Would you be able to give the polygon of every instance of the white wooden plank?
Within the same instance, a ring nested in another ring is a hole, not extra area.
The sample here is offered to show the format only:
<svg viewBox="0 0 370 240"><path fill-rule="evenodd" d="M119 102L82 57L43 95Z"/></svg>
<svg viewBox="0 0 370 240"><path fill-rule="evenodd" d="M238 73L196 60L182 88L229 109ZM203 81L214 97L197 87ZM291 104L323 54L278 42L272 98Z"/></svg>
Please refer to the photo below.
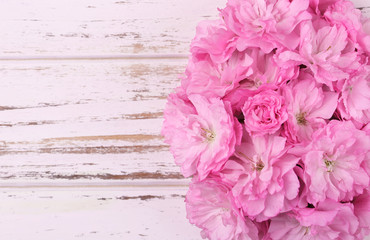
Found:
<svg viewBox="0 0 370 240"><path fill-rule="evenodd" d="M218 15L217 7L224 7L226 0L192 0L186 2L179 0L127 0L123 1L115 0L82 0L78 1L70 0L61 1L55 0L35 0L31 2L24 0L15 0L13 1L0 1L0 30L1 34L0 43L0 56L48 55L99 55L149 53L187 53L189 43L195 32L195 26L201 19L214 18Z"/></svg>
<svg viewBox="0 0 370 240"><path fill-rule="evenodd" d="M128 188L62 188L8 189L0 188L0 234L3 239L22 240L36 239L41 240L60 239L75 239L96 240L107 239L112 240L119 239L146 240L144 239L193 240L200 239L199 230L188 222L185 216L184 196L186 192L186 187L138 188Z"/></svg>
<svg viewBox="0 0 370 240"><path fill-rule="evenodd" d="M174 163L167 145L163 143L160 133L162 122L162 112L167 96L179 82L178 76L183 70L187 60L170 59L159 61L151 60L129 61L106 60L102 61L70 61L56 62L34 61L0 62L0 101L2 105L0 113L0 183L9 185L32 181L32 184L49 183L90 181L96 184L112 181L125 182L133 179L154 181L158 179L181 179L178 168Z"/></svg>
<svg viewBox="0 0 370 240"><path fill-rule="evenodd" d="M363 8L370 7L370 2L367 0L351 0L354 4L356 8Z"/></svg>
<svg viewBox="0 0 370 240"><path fill-rule="evenodd" d="M368 18L370 18L370 7L365 7L361 8L361 11L363 15L364 16ZM367 5L370 5L370 1L369 4Z"/></svg>
<svg viewBox="0 0 370 240"><path fill-rule="evenodd" d="M15 117L22 113L26 114L30 111L21 111L9 110L0 115L1 116L7 117L7 122L4 121L3 125L0 129L0 133L3 134L1 139L6 142L3 145L8 148L15 144L19 144L20 148L26 147L33 148L32 144L38 144L51 145L59 142L84 142L78 137L90 136L96 138L85 139L90 142L95 139L99 146L100 140L108 143L116 138L121 142L125 139L129 142L132 135L156 135L154 136L142 136L147 138L158 139L162 121L160 113L154 112L155 113L147 112L138 114L138 119L125 119L125 115L115 118L111 118L103 113L99 115L90 116L83 111L74 113L70 119L67 111L75 106L69 108L65 107L49 107L52 109L41 109L41 111L31 111L32 115L22 119L32 121L19 121L15 118L10 119L10 117ZM45 120L39 119L43 116L34 117L34 112L40 112L45 115ZM145 114L152 114L155 116L142 119L141 118ZM117 107L121 104L104 104L110 107ZM57 118L55 121L51 114L56 112ZM160 104L157 108L163 106L161 101L156 101ZM146 101L138 102L138 107ZM64 110L67 112L57 112L57 110ZM81 109L82 107L73 109Z"/></svg>
<svg viewBox="0 0 370 240"><path fill-rule="evenodd" d="M165 99L169 91L179 84L178 75L183 72L187 61L186 59L163 59L159 61L151 60L116 61L112 60L90 61L64 61L60 62L38 61L26 62L28 61L6 62L0 62L0 76L2 80L0 83L0 98L1 106L17 108L51 106L71 104L81 104L98 101L102 102L113 101L119 101L157 99Z"/></svg>
<svg viewBox="0 0 370 240"><path fill-rule="evenodd" d="M47 140L47 144L52 144L50 138L58 138L57 141L74 140L65 138L89 136L109 136L97 140L115 141L114 136L119 135L158 135L162 119L162 112L167 96L179 82L179 74L183 71L186 61L182 60L152 61L146 60L137 62L123 61L84 62L82 61L62 63L15 62L9 63L0 63L0 100L1 104L0 119L0 130L1 140L8 142L22 142ZM123 141L123 136L116 140ZM85 139L74 139L79 142Z"/></svg>
<svg viewBox="0 0 370 240"><path fill-rule="evenodd" d="M114 185L146 184L163 185L164 180L178 181L179 184L187 184L187 180L184 183L182 175L179 173L179 169L174 163L172 157L168 151L159 151L155 149L144 153L133 151L129 153L111 154L101 154L97 153L81 154L49 153L5 154L0 156L0 186L38 185L62 184L67 182L67 185L74 184L86 185L86 181L93 185L110 185L114 183Z"/></svg>

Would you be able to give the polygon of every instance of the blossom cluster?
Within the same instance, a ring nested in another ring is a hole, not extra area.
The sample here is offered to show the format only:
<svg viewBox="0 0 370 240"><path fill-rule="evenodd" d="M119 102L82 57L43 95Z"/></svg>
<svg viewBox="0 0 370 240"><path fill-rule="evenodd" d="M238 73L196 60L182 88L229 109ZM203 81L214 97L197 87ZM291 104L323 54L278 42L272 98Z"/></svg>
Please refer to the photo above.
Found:
<svg viewBox="0 0 370 240"><path fill-rule="evenodd" d="M370 69L370 20L363 17L350 1L344 0L228 0L226 7L220 10L220 19L200 22L196 30L196 35L191 44L191 55L180 86L170 95L164 113L164 121L162 132L173 156L183 175L192 179L185 201L189 221L202 229L201 234L203 238L222 240L273 239L362 239L370 233Z"/></svg>

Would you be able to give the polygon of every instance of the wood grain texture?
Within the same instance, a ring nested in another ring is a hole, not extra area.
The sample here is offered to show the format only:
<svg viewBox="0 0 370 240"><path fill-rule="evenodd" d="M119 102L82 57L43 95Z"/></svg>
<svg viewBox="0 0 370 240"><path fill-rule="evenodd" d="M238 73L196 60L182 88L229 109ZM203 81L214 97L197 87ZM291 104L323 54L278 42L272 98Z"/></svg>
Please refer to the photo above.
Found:
<svg viewBox="0 0 370 240"><path fill-rule="evenodd" d="M0 1L0 169L0 239L22 240L76 239L118 239L183 240L200 239L199 230L189 224L185 216L184 198L189 180L182 177L160 134L163 111L167 96L179 83L179 76L186 66L190 40L194 37L196 23L204 19L215 19L218 14L217 7L224 7L226 0L183 1L179 0L66 0ZM370 2L366 0L352 0L365 16L370 17Z"/></svg>
<svg viewBox="0 0 370 240"><path fill-rule="evenodd" d="M106 61L90 61L34 62L21 61L0 64L2 79L0 83L0 100L2 104L0 114L0 182L6 183L24 181L42 182L67 180L72 181L122 181L140 179L174 179L181 178L166 145L160 135L163 109L166 97L179 82L178 77L185 67L186 60L177 60Z"/></svg>
<svg viewBox="0 0 370 240"><path fill-rule="evenodd" d="M362 8L360 9L366 8L370 8L370 4L368 0L350 0L355 4L353 5L357 8Z"/></svg>
<svg viewBox="0 0 370 240"><path fill-rule="evenodd" d="M113 240L151 240L155 239L172 240L199 240L199 229L187 224L184 202L185 187L137 188L128 187L124 188L113 187L109 189L95 188L72 188L15 189L1 189L0 194L1 203L0 208L0 235L2 239L20 240L31 239L43 240L56 239L73 239L96 240L106 239Z"/></svg>
<svg viewBox="0 0 370 240"><path fill-rule="evenodd" d="M0 39L0 56L17 56L21 57L39 55L107 55L147 53L151 54L182 53L188 53L188 45L195 32L195 27L198 22L203 19L215 18L218 14L217 7L222 7L226 4L224 0L213 0L191 1L186 4L181 0L127 0L123 1L117 0L81 0L77 1L71 0L60 1L54 0L35 0L31 2L24 0L17 0L13 1L1 1L0 28L2 35Z"/></svg>

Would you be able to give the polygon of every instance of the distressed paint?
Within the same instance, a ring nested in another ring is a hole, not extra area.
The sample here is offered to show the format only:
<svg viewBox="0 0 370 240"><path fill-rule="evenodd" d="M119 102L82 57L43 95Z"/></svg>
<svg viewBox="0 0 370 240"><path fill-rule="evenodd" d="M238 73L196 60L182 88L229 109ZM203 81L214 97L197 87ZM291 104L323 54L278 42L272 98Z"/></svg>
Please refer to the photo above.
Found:
<svg viewBox="0 0 370 240"><path fill-rule="evenodd" d="M186 2L181 0L84 0L78 1L32 0L0 1L0 30L2 34L0 41L0 235L3 239L53 239L61 237L71 239L200 239L199 230L188 223L185 217L184 196L190 179L183 179L160 135L162 115L166 97L179 83L179 76L184 70L190 42L194 35L196 23L203 19L213 19L217 17L217 7L224 7L226 0L207 0ZM361 9L366 16L370 16L370 2L366 0L354 0L355 6Z"/></svg>
<svg viewBox="0 0 370 240"><path fill-rule="evenodd" d="M131 240L151 240L156 239L171 240L175 239L182 240L199 240L199 229L188 224L185 213L184 198L186 187L116 187L108 188L86 187L84 188L52 188L0 189L1 204L0 209L0 234L2 238L15 240L26 239L36 239L40 240L53 239L80 239L99 240L103 239L116 240L126 239Z"/></svg>
<svg viewBox="0 0 370 240"><path fill-rule="evenodd" d="M215 19L218 13L217 8L225 6L225 0L208 0L185 2L181 0L127 0L123 1L115 0L81 0L77 1L71 0L58 1L54 0L35 0L31 2L24 0L16 0L14 1L1 1L0 30L2 34L0 41L0 55L4 56L47 55L69 55L76 56L81 55L132 54L145 53L150 54L187 53L189 43L195 32L195 26L201 19Z"/></svg>

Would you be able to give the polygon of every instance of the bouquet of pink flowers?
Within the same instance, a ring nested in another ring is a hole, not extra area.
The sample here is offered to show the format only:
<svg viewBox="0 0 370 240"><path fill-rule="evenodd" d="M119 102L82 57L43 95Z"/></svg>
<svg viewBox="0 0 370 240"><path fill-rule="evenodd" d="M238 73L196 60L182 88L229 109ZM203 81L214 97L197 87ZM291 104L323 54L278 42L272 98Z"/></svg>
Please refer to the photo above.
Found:
<svg viewBox="0 0 370 240"><path fill-rule="evenodd" d="M229 0L225 8L220 10L221 20L202 21L197 28L196 35L191 44L191 56L180 86L169 96L164 115L165 119L162 132L183 175L192 179L185 201L189 221L202 229L202 237L216 240L277 239L362 239L370 233L370 190L369 186L370 170L370 19L365 19L349 0Z"/></svg>

